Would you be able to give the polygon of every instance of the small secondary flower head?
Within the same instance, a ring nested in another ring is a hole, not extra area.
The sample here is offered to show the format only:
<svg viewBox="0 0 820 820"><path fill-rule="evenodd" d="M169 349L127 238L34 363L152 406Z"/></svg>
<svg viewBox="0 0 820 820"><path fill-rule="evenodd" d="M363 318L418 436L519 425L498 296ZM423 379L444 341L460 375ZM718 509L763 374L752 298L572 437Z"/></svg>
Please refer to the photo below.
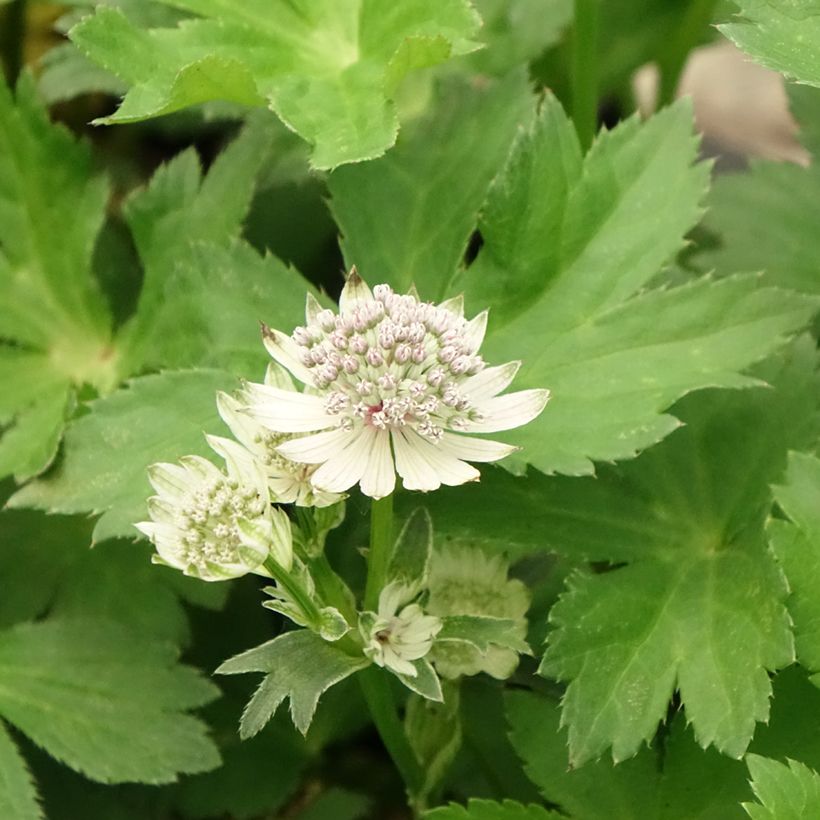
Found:
<svg viewBox="0 0 820 820"><path fill-rule="evenodd" d="M264 474L254 464L227 457L227 472L222 471L209 461L198 456L185 456L178 464L158 463L149 468L149 479L157 494L147 501L151 520L134 525L156 545L155 561L180 569L187 575L210 581L229 579L253 572L268 576L263 564L270 555L287 570L292 565L292 545L290 523L283 511L271 507ZM236 442L209 438L211 444L229 456L231 447L240 449Z"/></svg>
<svg viewBox="0 0 820 820"><path fill-rule="evenodd" d="M415 591L397 583L387 584L380 594L378 613L363 613L360 624L360 630L365 641L364 653L378 665L400 674L415 678L418 673L412 661L421 659L430 652L435 637L442 628L442 623L439 618L425 614L420 605L416 603L404 604L414 596Z"/></svg>
<svg viewBox="0 0 820 820"><path fill-rule="evenodd" d="M221 417L238 441L243 445L250 455L261 463L267 476L268 486L275 499L282 503L293 503L299 506L324 507L335 504L343 497L339 494L320 491L309 480L317 469L315 465L297 463L287 458L278 451L279 446L304 434L275 432L262 424L246 412L246 397L243 393L236 397L220 391L217 395L217 407ZM278 364L270 363L264 385L282 390L296 392L291 378Z"/></svg>
<svg viewBox="0 0 820 820"><path fill-rule="evenodd" d="M338 315L308 296L305 327L297 327L291 336L265 327L264 338L269 354L308 387L303 394L267 385L248 385L249 412L270 430L281 433L314 433L279 444L277 452L296 462L319 465L310 479L315 487L328 492L343 492L359 482L364 494L378 499L393 492L397 471L406 488L425 491L478 479L480 473L465 461L488 462L499 460L516 449L510 445L466 435L506 430L528 423L542 411L550 395L547 390L526 390L499 396L516 375L520 362L487 368L478 351L486 329L487 311L467 322L460 298L437 305L421 302L415 294L398 295L387 285L376 286L373 292L353 270L343 290Z"/></svg>

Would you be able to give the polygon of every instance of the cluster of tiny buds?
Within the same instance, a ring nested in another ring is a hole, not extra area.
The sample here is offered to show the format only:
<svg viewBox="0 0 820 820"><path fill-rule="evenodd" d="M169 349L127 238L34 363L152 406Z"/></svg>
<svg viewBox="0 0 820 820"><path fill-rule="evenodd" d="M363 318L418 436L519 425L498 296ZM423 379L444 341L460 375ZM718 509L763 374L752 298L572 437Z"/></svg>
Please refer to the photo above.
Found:
<svg viewBox="0 0 820 820"><path fill-rule="evenodd" d="M208 562L229 563L237 561L237 548L241 542L236 522L241 518L253 519L264 513L266 503L254 489L240 486L237 481L227 478L205 480L195 491L189 494L179 508L175 522L181 533L182 559L201 568Z"/></svg>
<svg viewBox="0 0 820 820"><path fill-rule="evenodd" d="M254 443L263 448L264 454L263 460L266 467L273 467L283 472L292 473L303 471L305 466L292 461L279 453L277 449L281 444L296 437L292 434L284 433L277 433L272 431L259 429L254 435Z"/></svg>
<svg viewBox="0 0 820 820"><path fill-rule="evenodd" d="M446 308L421 302L413 296L395 294L387 284L374 287L373 298L359 301L339 316L330 310L321 310L306 327L297 327L291 336L300 349L301 362L312 371L315 387L327 392L326 409L330 414L343 416L343 426L351 428L357 418L382 429L410 424L425 437L436 440L441 437L443 428L463 429L469 421L480 421L480 416L460 390L459 383L484 369L484 361L472 348L464 319Z"/></svg>

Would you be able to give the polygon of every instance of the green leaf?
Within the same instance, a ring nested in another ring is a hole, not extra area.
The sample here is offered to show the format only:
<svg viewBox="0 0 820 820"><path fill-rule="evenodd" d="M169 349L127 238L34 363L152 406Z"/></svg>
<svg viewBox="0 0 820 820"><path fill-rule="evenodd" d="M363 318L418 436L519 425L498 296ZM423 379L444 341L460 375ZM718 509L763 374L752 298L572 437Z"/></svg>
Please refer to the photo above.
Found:
<svg viewBox="0 0 820 820"><path fill-rule="evenodd" d="M200 17L173 28L142 29L117 10L103 7L71 29L70 36L83 52L132 86L117 112L103 122L131 122L170 112L208 100L221 99L248 105L268 105L286 124L315 146L312 161L317 169L378 157L394 144L399 124L391 98L397 85L409 71L438 63L452 55L470 52L480 19L466 0L412 0L391 8L369 0L295 2L256 0L238 5L219 0L163 0L167 5L193 12Z"/></svg>
<svg viewBox="0 0 820 820"><path fill-rule="evenodd" d="M744 817L737 802L748 794L743 768L739 763L710 750L701 750L693 740L680 716L673 719L664 740L664 750L643 748L631 759L615 765L609 760L593 761L579 768L566 767L566 732L560 728L560 711L556 701L528 692L509 692L506 699L513 744L524 763L525 771L537 785L546 800L559 806L568 816L592 820L731 820Z"/></svg>
<svg viewBox="0 0 820 820"><path fill-rule="evenodd" d="M469 615L455 615L442 618L442 628L436 637L436 641L454 641L468 643L484 654L493 646L508 648L520 653L531 654L530 647L520 634L521 630L520 621L512 619Z"/></svg>
<svg viewBox="0 0 820 820"><path fill-rule="evenodd" d="M775 499L792 521L771 519L768 526L772 549L782 567L790 588L789 610L794 623L797 657L806 668L815 673L820 673L820 596L820 516L818 512L818 499L820 495L820 460L810 455L791 452L784 484L775 488ZM813 681L820 684L820 675L814 674Z"/></svg>
<svg viewBox="0 0 820 820"><path fill-rule="evenodd" d="M584 518L576 518L577 535L568 543L581 545L582 557L627 564L605 573L578 573L569 579L569 589L551 612L552 629L541 673L570 682L563 703L563 723L569 727L570 761L575 765L597 757L610 746L616 762L630 757L654 734L677 688L698 742L738 758L745 751L757 722L768 719L771 686L768 672L791 663L794 653L790 621L784 605L786 584L767 547L763 524L772 500L768 484L784 469L788 448L816 440L818 395L814 343L806 339L758 371L775 389L701 395L680 404L680 416L687 424L665 442L619 470L602 470L597 481L611 485L608 492L584 496L586 481L575 481L578 499L564 515L566 528L587 502ZM612 521L624 536L630 527L641 536L632 543L617 534L608 551L582 550L582 530L586 520Z"/></svg>
<svg viewBox="0 0 820 820"><path fill-rule="evenodd" d="M471 799L466 807L452 804L446 807L440 807L424 813L425 820L559 820L563 816L535 805L525 806L510 800L501 802L479 799Z"/></svg>
<svg viewBox="0 0 820 820"><path fill-rule="evenodd" d="M820 815L820 775L798 761L789 760L788 765L756 755L749 755L745 758L752 778L751 785L759 803L744 803L743 807L753 820L801 820Z"/></svg>
<svg viewBox="0 0 820 820"><path fill-rule="evenodd" d="M218 690L191 668L177 665L175 649L147 635L141 635L101 621L54 621L20 625L0 633L0 713L52 756L93 779L105 782L171 783L179 773L201 772L219 765L217 750L207 737L203 723L184 713L213 699Z"/></svg>
<svg viewBox="0 0 820 820"><path fill-rule="evenodd" d="M485 244L464 278L470 305L476 311L490 304L490 325L482 354L492 363L523 359L516 387L550 387L554 398L538 419L508 437L524 449L520 457L545 472L591 473L593 460L622 460L659 441L679 425L678 419L662 412L685 393L708 386L738 387L751 382L737 372L781 345L784 338L806 323L817 305L804 296L763 289L754 277L737 277L719 282L703 279L686 286L635 295L682 246L684 232L698 220L709 169L705 164L693 165L698 142L692 136L689 104L678 104L641 125L635 118L602 135L582 162L573 128L555 101L548 98L534 127L521 137L506 170L493 187L480 228Z"/></svg>
<svg viewBox="0 0 820 820"><path fill-rule="evenodd" d="M72 513L82 512L103 513L92 534L95 543L113 537L135 537L134 523L146 517L146 499L152 492L145 472L148 466L159 461L172 461L188 453L214 457L204 439L203 432L225 434L215 406L215 391L235 389L235 380L230 374L215 370L191 370L164 373L134 379L117 392L89 403L89 412L71 423L66 432L63 458L51 472L18 491L9 501L11 507L35 507L53 512Z"/></svg>
<svg viewBox="0 0 820 820"><path fill-rule="evenodd" d="M36 787L24 759L18 750L2 721L0 721L0 815L7 820L42 820L43 814L38 799Z"/></svg>
<svg viewBox="0 0 820 820"><path fill-rule="evenodd" d="M531 119L533 106L532 92L523 72L516 72L505 79L480 86L453 81L438 88L438 99L431 113L404 129L395 149L381 160L339 169L330 176L331 207L342 234L342 245L347 267L355 265L363 277L372 283L386 282L403 292L415 283L424 299L439 299L449 294L492 178L502 168L517 127Z"/></svg>
<svg viewBox="0 0 820 820"><path fill-rule="evenodd" d="M443 702L444 698L441 682L432 665L425 657L411 662L415 668L417 674L413 676L397 673L396 676L408 689L424 698L434 702Z"/></svg>
<svg viewBox="0 0 820 820"><path fill-rule="evenodd" d="M296 816L297 820L363 820L370 805L368 798L363 795L337 788L331 788L322 794L309 806Z"/></svg>
<svg viewBox="0 0 820 820"><path fill-rule="evenodd" d="M417 507L407 518L396 540L386 575L388 582L397 581L408 586L424 583L428 574L433 545L433 532L432 521L426 509Z"/></svg>
<svg viewBox="0 0 820 820"><path fill-rule="evenodd" d="M762 65L784 74L787 78L820 87L820 4L815 0L735 0L740 8L740 18L735 22L724 24L718 27L723 34Z"/></svg>
<svg viewBox="0 0 820 820"><path fill-rule="evenodd" d="M90 151L63 128L51 124L34 91L31 76L23 74L15 96L0 82L0 338L0 376L5 386L0 405L0 424L7 427L0 442L0 476L14 473L21 481L45 469L54 457L66 417L72 410L72 385L90 384L108 390L116 380L117 356L111 344L110 313L91 271L93 247L104 217L108 191L107 181L93 173ZM66 228L66 214L71 214L71 229Z"/></svg>
<svg viewBox="0 0 820 820"><path fill-rule="evenodd" d="M216 670L218 674L236 674L250 672L263 672L268 673L245 709L240 726L240 733L243 738L251 737L259 732L272 717L285 698L290 698L290 712L295 727L304 735L308 730L321 695L328 689L369 664L365 656L353 657L308 630L296 630L279 636L273 640L238 655L225 662Z"/></svg>

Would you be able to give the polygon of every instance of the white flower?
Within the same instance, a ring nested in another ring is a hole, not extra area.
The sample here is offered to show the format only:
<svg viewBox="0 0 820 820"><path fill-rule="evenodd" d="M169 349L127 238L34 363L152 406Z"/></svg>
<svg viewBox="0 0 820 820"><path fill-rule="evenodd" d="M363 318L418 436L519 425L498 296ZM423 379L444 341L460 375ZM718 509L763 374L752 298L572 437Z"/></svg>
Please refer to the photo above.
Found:
<svg viewBox="0 0 820 820"><path fill-rule="evenodd" d="M435 637L443 626L439 618L425 614L420 605L416 603L401 606L414 596L415 591L397 583L390 583L380 593L378 613L361 613L360 630L365 641L364 653L379 666L385 667L398 674L416 678L417 671L412 662L422 658L429 653Z"/></svg>
<svg viewBox="0 0 820 820"><path fill-rule="evenodd" d="M198 456L183 457L178 464L158 463L149 468L149 479L157 494L147 501L151 520L134 525L157 546L154 561L180 569L186 574L208 581L224 580L252 572L269 575L263 564L270 555L286 569L290 569L293 558L290 523L283 511L271 507L264 474L253 462L232 458L232 451L242 450L237 443L222 439L208 439L226 456L227 472L222 471L209 461Z"/></svg>
<svg viewBox="0 0 820 820"><path fill-rule="evenodd" d="M470 321L464 319L461 298L435 305L421 302L415 295L396 295L387 284L371 290L353 270L343 290L338 315L308 297L305 327L296 327L291 337L270 328L263 329L268 353L309 388L304 394L266 385L248 385L249 412L270 430L281 433L313 433L278 445L278 451L290 460L319 466L310 478L315 487L328 492L343 492L359 482L364 494L378 499L393 492L397 471L406 488L426 491L479 479L479 472L465 461L488 462L499 460L516 449L509 445L465 435L506 430L528 423L542 411L550 394L545 390L526 390L499 396L516 375L520 362L487 368L478 353L488 320L486 310Z"/></svg>
<svg viewBox="0 0 820 820"><path fill-rule="evenodd" d="M284 503L293 503L299 506L324 507L337 503L343 497L339 494L321 491L314 487L310 480L317 467L313 465L294 462L278 452L277 447L301 435L275 432L261 424L247 412L245 396L241 393L238 398L220 391L217 395L217 407L220 415L235 437L263 467L266 473L270 490L277 501ZM295 392L295 388L289 376L277 365L271 364L266 374L265 385L279 389Z"/></svg>

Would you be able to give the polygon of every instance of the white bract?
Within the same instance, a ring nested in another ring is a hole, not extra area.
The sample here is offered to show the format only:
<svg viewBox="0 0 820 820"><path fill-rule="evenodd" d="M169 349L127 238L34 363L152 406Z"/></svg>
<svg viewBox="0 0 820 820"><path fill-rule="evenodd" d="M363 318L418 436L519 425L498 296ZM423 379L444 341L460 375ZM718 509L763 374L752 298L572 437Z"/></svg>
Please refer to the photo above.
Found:
<svg viewBox="0 0 820 820"><path fill-rule="evenodd" d="M412 662L426 656L431 650L435 637L443 626L439 618L425 614L420 605L416 603L404 604L413 597L413 591L400 584L393 583L386 586L380 594L378 613L362 613L360 628L365 643L364 652L373 662L398 674L416 678L418 672Z"/></svg>
<svg viewBox="0 0 820 820"><path fill-rule="evenodd" d="M279 446L299 436L298 434L276 432L263 425L248 413L244 393L236 397L220 391L217 395L217 407L221 417L236 438L263 467L267 476L268 485L275 499L282 503L293 503L299 506L326 507L336 503L343 497L339 494L321 491L312 484L311 478L316 469L316 465L295 462L287 458L278 451ZM267 370L265 386L296 392L291 379L278 365L272 364Z"/></svg>
<svg viewBox="0 0 820 820"><path fill-rule="evenodd" d="M226 457L227 472L222 471L209 461L198 456L185 456L178 464L158 463L149 468L149 479L157 494L147 501L151 520L134 525L156 545L157 553L153 561L180 569L187 575L210 581L233 578L252 572L269 575L263 564L271 556L286 570L291 567L293 558L290 522L285 513L271 506L264 473L254 462ZM208 439L221 453L230 455L231 448L241 449L236 443L221 439Z"/></svg>
<svg viewBox="0 0 820 820"><path fill-rule="evenodd" d="M305 327L297 327L291 336L265 327L265 344L272 357L308 387L304 394L270 385L250 384L247 389L249 412L268 429L278 433L312 433L280 444L277 452L294 461L318 466L310 479L314 486L326 492L342 492L359 483L364 494L378 499L393 492L397 471L407 489L426 491L479 479L479 471L465 461L493 462L516 450L513 446L468 435L506 430L528 423L542 411L549 397L548 390L526 390L500 396L516 375L520 362L487 368L478 351L486 329L487 311L467 322L460 298L437 305L421 302L415 294L398 295L387 285L379 285L372 291L353 270L343 290L338 315L308 296Z"/></svg>

